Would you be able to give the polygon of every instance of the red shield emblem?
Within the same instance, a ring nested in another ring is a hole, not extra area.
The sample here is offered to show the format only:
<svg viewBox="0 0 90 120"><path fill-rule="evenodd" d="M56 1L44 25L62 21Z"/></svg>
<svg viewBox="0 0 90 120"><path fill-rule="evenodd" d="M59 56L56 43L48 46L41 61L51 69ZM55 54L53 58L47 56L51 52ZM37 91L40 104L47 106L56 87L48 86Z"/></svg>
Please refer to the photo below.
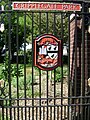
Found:
<svg viewBox="0 0 90 120"><path fill-rule="evenodd" d="M61 65L61 40L60 40L54 36L50 34L45 34L41 36L40 36L35 39L34 46L34 65L43 70L52 70Z"/></svg>

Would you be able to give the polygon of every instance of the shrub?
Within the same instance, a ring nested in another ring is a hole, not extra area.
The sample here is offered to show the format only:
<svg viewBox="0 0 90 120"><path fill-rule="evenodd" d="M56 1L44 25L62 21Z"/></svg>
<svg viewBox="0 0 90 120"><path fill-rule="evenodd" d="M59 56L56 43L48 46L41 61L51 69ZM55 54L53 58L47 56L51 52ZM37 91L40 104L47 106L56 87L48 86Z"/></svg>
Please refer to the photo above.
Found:
<svg viewBox="0 0 90 120"><path fill-rule="evenodd" d="M68 72L67 67L67 65L64 65L63 68L59 67L57 69L56 67L56 72L55 81L57 82L61 81L61 78L67 76ZM63 76L62 74L62 70L63 69Z"/></svg>

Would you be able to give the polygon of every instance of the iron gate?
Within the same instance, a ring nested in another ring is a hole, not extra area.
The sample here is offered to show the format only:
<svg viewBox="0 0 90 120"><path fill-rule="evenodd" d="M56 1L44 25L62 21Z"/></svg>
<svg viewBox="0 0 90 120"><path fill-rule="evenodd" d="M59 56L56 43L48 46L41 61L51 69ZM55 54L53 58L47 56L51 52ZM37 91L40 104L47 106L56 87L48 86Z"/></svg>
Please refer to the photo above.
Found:
<svg viewBox="0 0 90 120"><path fill-rule="evenodd" d="M89 79L90 75L89 66L90 66L89 62L90 46L89 48L90 42L90 35L88 31L89 30L90 14L88 10L90 4L81 2L79 3L82 7L81 12L69 11L71 12L59 11L20 11L16 11L12 10L12 3L10 2L5 3L1 1L1 5L4 4L4 6L1 6L0 15L0 37L1 35L0 44L0 76L0 120L90 120L90 81ZM60 58L62 62L61 66L58 67L51 71L44 71L39 69L34 66L34 41L36 37L43 34L51 34L55 36L60 40L62 40L62 57ZM67 48L67 56L63 55L64 47ZM29 51L27 47L27 46L29 46Z"/></svg>

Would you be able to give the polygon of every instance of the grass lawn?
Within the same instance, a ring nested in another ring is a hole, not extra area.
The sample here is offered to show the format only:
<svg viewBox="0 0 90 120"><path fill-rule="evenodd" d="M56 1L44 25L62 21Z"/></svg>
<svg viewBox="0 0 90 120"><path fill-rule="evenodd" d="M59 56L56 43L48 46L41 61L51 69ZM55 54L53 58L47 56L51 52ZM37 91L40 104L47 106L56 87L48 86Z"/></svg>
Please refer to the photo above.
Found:
<svg viewBox="0 0 90 120"><path fill-rule="evenodd" d="M39 72L38 68L35 67L33 70L33 81L34 79L36 83L39 83L34 85L33 83L33 87L31 83L32 83L32 67L28 65L26 65L26 70L24 71L24 65L20 65L23 67L20 67L20 70L23 74L22 76L18 76L18 79L17 76L10 76L12 77L11 82L11 94L12 98L18 98L16 97L23 98L25 97L25 93L27 98L33 97L32 96L32 86L33 88L34 89L33 96L37 98L38 97L41 95L41 96L46 97L45 94L46 96L46 88L47 78L46 79L47 74L46 74L47 72L46 71L42 71L39 73ZM61 67L59 67L54 71L52 71L53 76L52 76L54 81L55 79L56 81L56 95L60 95L60 91L59 91L60 89L59 88L61 83L60 81L62 76L61 75ZM64 73L63 77L66 76L67 76L68 71L67 66L66 64L64 67L63 65L63 75ZM49 87L50 93L53 97L53 83L52 85L50 84L49 83L50 86ZM41 75L41 94L40 92L39 79L40 81L39 76L39 75L40 73ZM1 63L0 65L0 75L1 77L2 71L3 66ZM18 104L16 103L18 102L14 100L13 99L11 104L14 105ZM8 95L9 97L9 86L10 85L6 86ZM0 111L0 120L2 120L2 111ZM4 104L7 106L9 106L9 102L6 103L6 100ZM54 80L54 72L56 73L55 77L56 77ZM4 116L4 120L6 120L6 116ZM25 72L26 72L26 76L24 76L24 73ZM22 105L23 104L23 100L20 104ZM50 77L50 73L49 75L50 71L49 73L48 71L49 76L48 77ZM17 71L17 67L15 70ZM7 98L9 98L8 96ZM9 118L7 119L9 120ZM50 82L50 79L49 80Z"/></svg>
<svg viewBox="0 0 90 120"><path fill-rule="evenodd" d="M27 97L31 97L32 95L32 67L28 65L26 65L26 70L24 70L24 64L21 65L20 63L20 67L18 66L18 71L19 69L18 73L18 77L17 74L17 66L16 64L12 64L14 65L11 65L13 69L12 68L11 77L11 82L12 96L13 98L17 98L17 87L18 89L18 93L20 98L24 97L25 91L27 96ZM33 70L33 83L37 81L39 78L39 69L35 67ZM60 83L62 75L61 74L61 67L57 67L59 68L56 68L56 72L55 81L57 82L59 81ZM67 67L65 64L63 67L63 78L65 75L66 77L68 72ZM0 79L4 79L2 76L2 74L3 64L0 64ZM6 88L7 89L6 91L9 95L9 87L8 80L6 80L8 85ZM43 78L43 75L45 75L45 71L42 71L41 73ZM38 96L39 94L36 90L35 96ZM54 72L52 71L53 76L54 76ZM24 72L26 72L26 77L24 73ZM20 74L19 72L21 72L21 76Z"/></svg>

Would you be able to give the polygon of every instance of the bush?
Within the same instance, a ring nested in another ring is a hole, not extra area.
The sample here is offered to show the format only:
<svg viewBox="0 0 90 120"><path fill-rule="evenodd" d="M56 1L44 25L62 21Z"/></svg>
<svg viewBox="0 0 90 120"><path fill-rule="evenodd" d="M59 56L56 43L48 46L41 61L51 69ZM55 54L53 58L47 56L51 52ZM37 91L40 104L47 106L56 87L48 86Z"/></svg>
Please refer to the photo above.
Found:
<svg viewBox="0 0 90 120"><path fill-rule="evenodd" d="M63 77L64 77L68 75L67 65L64 65L63 68L63 76L62 75L62 68L60 67L56 68L56 73L55 80L56 82L60 82L62 77Z"/></svg>
<svg viewBox="0 0 90 120"><path fill-rule="evenodd" d="M0 85L0 89L1 95L0 96L1 98L5 98L9 96L9 78L8 80L9 76L11 79L10 79L12 83L14 77L16 79L17 76L20 77L24 76L23 75L22 69L23 69L22 65L18 65L18 69L17 70L17 65L15 64L10 64L10 66L8 65L9 61L9 57L7 52L6 55L4 59L4 63L2 65L2 70L0 70L1 74L0 75L0 80L1 80L5 81L3 82L4 84L2 88Z"/></svg>

